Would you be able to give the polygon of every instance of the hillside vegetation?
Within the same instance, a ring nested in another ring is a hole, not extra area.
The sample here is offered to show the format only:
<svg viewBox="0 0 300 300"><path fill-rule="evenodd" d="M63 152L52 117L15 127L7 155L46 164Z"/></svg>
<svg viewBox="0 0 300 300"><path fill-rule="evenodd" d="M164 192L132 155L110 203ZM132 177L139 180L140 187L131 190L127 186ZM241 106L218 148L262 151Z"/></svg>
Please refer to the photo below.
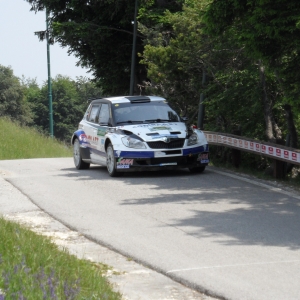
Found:
<svg viewBox="0 0 300 300"><path fill-rule="evenodd" d="M9 159L17 159L40 158L63 157L68 157L72 156L72 152L71 148L67 145L63 143L49 137L43 135L33 128L21 126L16 123L12 122L9 118L3 117L0 120L0 160Z"/></svg>

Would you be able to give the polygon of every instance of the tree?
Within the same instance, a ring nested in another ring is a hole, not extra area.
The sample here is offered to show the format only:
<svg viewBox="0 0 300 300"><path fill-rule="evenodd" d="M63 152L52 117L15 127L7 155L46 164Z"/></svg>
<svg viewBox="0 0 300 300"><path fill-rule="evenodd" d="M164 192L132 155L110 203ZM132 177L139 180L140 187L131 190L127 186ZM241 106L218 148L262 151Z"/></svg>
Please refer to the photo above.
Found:
<svg viewBox="0 0 300 300"><path fill-rule="evenodd" d="M214 0L210 5L206 14L207 32L214 36L218 36L229 30L235 30L238 34L237 41L244 46L248 56L256 60L259 65L260 78L262 94L264 105L266 129L266 135L269 140L274 140L276 136L275 131L273 110L280 102L282 107L286 112L287 122L290 133L292 136L292 146L296 147L297 143L296 131L290 129L294 127L291 109L292 105L299 113L298 101L300 90L298 66L300 62L299 56L300 52L300 2L296 0L287 0L289 1L277 0L272 1L266 0L261 1L249 0L245 1L227 0L226 1ZM268 92L269 88L268 83L265 79L268 72L277 81L276 98L277 103L270 99Z"/></svg>
<svg viewBox="0 0 300 300"><path fill-rule="evenodd" d="M52 41L54 40L64 47L69 47L68 53L72 53L79 59L78 64L89 68L105 94L110 95L127 94L129 90L133 33L132 21L134 16L134 11L135 1L121 0L106 0L98 1L94 0L72 1L62 0L58 1L54 0L25 0L30 3L34 11L47 9L50 14L50 33ZM174 0L154 1L142 0L140 4L141 9L156 6L164 10L171 6L172 7L176 6L178 1ZM139 64L139 59L137 56L136 63L136 83L141 84L146 78L146 73L145 66ZM137 52L143 52L142 35L137 35ZM149 16L144 18L150 20Z"/></svg>
<svg viewBox="0 0 300 300"><path fill-rule="evenodd" d="M88 105L88 99L92 97L99 97L102 91L86 78L80 77L75 81L66 76L58 75L52 80L52 98L53 110L54 132L54 137L68 143L73 133L77 128L80 121ZM46 82L41 89L32 83L28 85L27 94L27 98L31 105L34 116L34 122L40 131L46 134L49 132L49 120L48 97L48 87Z"/></svg>
<svg viewBox="0 0 300 300"><path fill-rule="evenodd" d="M147 64L150 90L162 95L172 102L181 113L193 118L196 117L200 91L204 89L201 84L203 74L209 68L207 56L211 48L211 43L203 33L203 24L201 20L206 1L189 1L189 5L185 5L182 12L177 12L173 13L169 11L165 12L163 21L169 26L158 26L155 28L150 28L141 26L141 31L146 37L146 44L142 62Z"/></svg>
<svg viewBox="0 0 300 300"><path fill-rule="evenodd" d="M29 106L24 97L24 89L22 86L18 77L14 76L13 71L10 67L7 67L0 65L0 116L7 116L11 118L15 121L17 121L24 125L31 124L32 118Z"/></svg>

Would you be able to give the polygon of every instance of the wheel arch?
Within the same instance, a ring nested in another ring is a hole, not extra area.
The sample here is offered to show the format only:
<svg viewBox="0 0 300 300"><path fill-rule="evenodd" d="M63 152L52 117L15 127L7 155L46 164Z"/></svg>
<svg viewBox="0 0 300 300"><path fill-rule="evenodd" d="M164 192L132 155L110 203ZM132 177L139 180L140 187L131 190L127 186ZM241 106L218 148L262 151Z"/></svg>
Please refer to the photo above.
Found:
<svg viewBox="0 0 300 300"><path fill-rule="evenodd" d="M105 151L106 151L109 144L112 144L111 140L108 138L105 140L105 146L104 144Z"/></svg>
<svg viewBox="0 0 300 300"><path fill-rule="evenodd" d="M71 140L71 145L74 145L75 139L79 139L79 137L75 134L73 134Z"/></svg>

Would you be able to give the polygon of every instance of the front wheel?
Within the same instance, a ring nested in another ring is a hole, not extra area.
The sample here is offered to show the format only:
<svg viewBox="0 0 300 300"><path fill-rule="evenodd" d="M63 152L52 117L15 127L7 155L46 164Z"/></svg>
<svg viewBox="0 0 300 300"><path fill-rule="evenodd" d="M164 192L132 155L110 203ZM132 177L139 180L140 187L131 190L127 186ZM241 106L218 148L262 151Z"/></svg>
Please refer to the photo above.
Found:
<svg viewBox="0 0 300 300"><path fill-rule="evenodd" d="M205 169L206 166L201 166L197 167L189 168L190 172L193 173L202 173Z"/></svg>
<svg viewBox="0 0 300 300"><path fill-rule="evenodd" d="M108 172L111 177L116 177L120 175L121 174L116 171L116 160L114 156L114 150L112 144L110 143L107 148L106 150L107 158L106 163Z"/></svg>
<svg viewBox="0 0 300 300"><path fill-rule="evenodd" d="M88 169L90 166L90 164L83 161L82 158L80 151L80 144L78 139L76 138L74 142L73 149L73 156L75 167L78 169Z"/></svg>

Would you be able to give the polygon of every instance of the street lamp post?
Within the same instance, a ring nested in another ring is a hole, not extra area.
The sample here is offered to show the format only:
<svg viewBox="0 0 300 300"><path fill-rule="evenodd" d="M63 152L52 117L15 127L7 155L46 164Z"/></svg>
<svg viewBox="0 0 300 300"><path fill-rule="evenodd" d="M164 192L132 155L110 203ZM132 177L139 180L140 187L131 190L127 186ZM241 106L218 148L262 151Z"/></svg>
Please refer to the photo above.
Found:
<svg viewBox="0 0 300 300"><path fill-rule="evenodd" d="M50 61L50 53L49 34L49 26L48 21L49 15L47 9L46 10L46 31L47 49L47 60L48 78L48 92L49 110L49 130L50 136L52 139L54 135L53 132L53 118L52 99L52 84L51 80Z"/></svg>
<svg viewBox="0 0 300 300"><path fill-rule="evenodd" d="M135 0L135 9L134 18L133 25L134 23L133 36L133 44L132 51L131 68L130 87L130 95L133 95L134 93L134 86L135 68L136 49L136 45L137 27L137 6L138 8L137 1L139 0Z"/></svg>

